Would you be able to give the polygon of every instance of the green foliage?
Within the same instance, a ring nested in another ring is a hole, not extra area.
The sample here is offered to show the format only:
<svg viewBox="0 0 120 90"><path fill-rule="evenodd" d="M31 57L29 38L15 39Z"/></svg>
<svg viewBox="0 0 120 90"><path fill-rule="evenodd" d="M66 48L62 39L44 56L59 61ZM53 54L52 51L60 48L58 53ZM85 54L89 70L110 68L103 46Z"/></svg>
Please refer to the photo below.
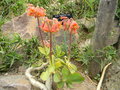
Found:
<svg viewBox="0 0 120 90"><path fill-rule="evenodd" d="M12 18L15 16L17 16L21 14L25 11L26 6L25 5L25 0L1 0L0 3L0 26L5 23L3 22L7 22L5 21Z"/></svg>
<svg viewBox="0 0 120 90"><path fill-rule="evenodd" d="M42 57L39 52L38 47L40 46L39 39L38 41L37 37L33 37L30 39L23 40L22 47L22 52L23 50L22 54L23 52L24 63L29 64L27 65L31 65L37 61L40 61L38 60Z"/></svg>
<svg viewBox="0 0 120 90"><path fill-rule="evenodd" d="M81 51L79 55L80 55L79 60L77 60L83 62L84 65L88 66L91 60L92 61L93 60L97 62L101 65L101 70L102 70L104 66L110 62L112 62L116 60L117 58L117 53L115 48L111 46L108 46L104 48L101 50L99 50L94 53L91 47L92 46L87 46L89 47L86 47Z"/></svg>
<svg viewBox="0 0 120 90"><path fill-rule="evenodd" d="M100 80L101 75L99 74L98 74L93 78L99 82Z"/></svg>
<svg viewBox="0 0 120 90"><path fill-rule="evenodd" d="M26 0L26 3L30 3L34 5L38 5L44 7L48 5L54 1L51 0Z"/></svg>
<svg viewBox="0 0 120 90"><path fill-rule="evenodd" d="M71 58L75 60L76 60L80 58L80 51L78 47L78 44L73 43L72 45L71 52Z"/></svg>
<svg viewBox="0 0 120 90"><path fill-rule="evenodd" d="M49 48L45 47L46 48L40 47L38 47L39 51L46 56L48 56L50 52Z"/></svg>
<svg viewBox="0 0 120 90"><path fill-rule="evenodd" d="M6 37L2 36L0 38L0 58L1 56L0 60L1 64L0 67L0 71L2 71L6 70L11 67L13 66L13 64L19 60L23 59L22 58L21 54L18 54L19 52L18 53L16 49L20 46L21 42L21 38L18 36L16 36L12 39L11 40Z"/></svg>
<svg viewBox="0 0 120 90"><path fill-rule="evenodd" d="M74 17L74 18L89 17L94 17L96 13L98 6L98 4L99 0L84 0L76 1L78 0L72 1L68 0L70 1L64 0L57 0L55 4L54 2L54 6L53 4L49 6L46 7L46 8L48 11L49 16L53 15L54 14L67 13L72 13ZM54 13L53 12L54 9Z"/></svg>
<svg viewBox="0 0 120 90"><path fill-rule="evenodd" d="M52 76L50 75L53 75L53 79L55 83L56 81L58 88L59 86L59 88L64 86L65 84L69 87L71 87L72 84L76 82L82 82L84 79L80 74L76 72L77 70L77 68L74 64L73 65L67 57L64 57L64 59L60 57L62 56L63 57L64 54L62 53L64 53L61 48L60 46L56 46L55 50L54 54L55 52L55 57L53 54L52 57L52 61L50 60L49 55L49 54L45 52L47 52L45 48L47 47L41 48L43 47L39 47L39 49L42 55L43 54L49 62L49 64L47 68L42 73L40 76L40 78L44 81L45 81L50 77ZM47 48L48 50L49 53L49 48Z"/></svg>
<svg viewBox="0 0 120 90"><path fill-rule="evenodd" d="M9 35L9 37L1 35L0 38L0 71L6 71L11 69L11 68L19 66L23 64L30 65L31 65L40 59L41 56L38 49L39 43L39 41L35 38L33 38L29 40L22 40L19 35L13 35L11 38ZM20 64L15 64L18 63Z"/></svg>
<svg viewBox="0 0 120 90"><path fill-rule="evenodd" d="M55 52L56 53L54 53L56 57L60 58L64 56L65 54L66 53L62 50L61 46L56 45Z"/></svg>
<svg viewBox="0 0 120 90"><path fill-rule="evenodd" d="M119 19L120 21L120 1L118 0L118 5L116 13L116 15Z"/></svg>
<svg viewBox="0 0 120 90"><path fill-rule="evenodd" d="M51 0L0 0L0 26L3 24L8 20L16 16L20 15L25 12L27 4L30 3L34 4L35 5L43 6L44 7L48 5L53 1Z"/></svg>

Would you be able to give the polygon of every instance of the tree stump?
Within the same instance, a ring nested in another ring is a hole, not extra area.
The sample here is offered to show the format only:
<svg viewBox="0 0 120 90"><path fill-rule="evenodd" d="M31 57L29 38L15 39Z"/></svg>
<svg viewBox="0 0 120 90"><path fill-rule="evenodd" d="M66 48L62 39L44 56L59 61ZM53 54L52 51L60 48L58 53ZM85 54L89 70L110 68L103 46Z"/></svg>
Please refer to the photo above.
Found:
<svg viewBox="0 0 120 90"><path fill-rule="evenodd" d="M100 0L98 11L98 14L96 22L95 31L93 37L92 44L93 42L93 49L94 51L99 50L106 46L108 46L107 40L111 38L109 38L110 32L113 28L113 25L115 13L117 6L117 4L118 0ZM97 62L93 61L90 63L89 72L93 72L88 74L91 76L89 77L95 77L100 71L100 66Z"/></svg>

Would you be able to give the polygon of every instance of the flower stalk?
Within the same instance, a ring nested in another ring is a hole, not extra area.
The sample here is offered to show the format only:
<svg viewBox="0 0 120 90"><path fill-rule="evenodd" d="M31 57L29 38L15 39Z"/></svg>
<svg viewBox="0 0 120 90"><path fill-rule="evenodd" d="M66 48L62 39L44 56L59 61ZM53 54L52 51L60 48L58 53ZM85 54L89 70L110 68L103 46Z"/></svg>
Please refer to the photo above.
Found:
<svg viewBox="0 0 120 90"><path fill-rule="evenodd" d="M40 28L38 27L39 31L39 37L40 35L41 42L44 48L44 43L42 33ZM40 22L38 17L37 16L37 20L38 26L39 26L40 26Z"/></svg>
<svg viewBox="0 0 120 90"><path fill-rule="evenodd" d="M52 63L52 32L50 32L50 60Z"/></svg>
<svg viewBox="0 0 120 90"><path fill-rule="evenodd" d="M71 49L72 37L72 30L69 35L69 41L68 54L68 58L70 61L71 57Z"/></svg>

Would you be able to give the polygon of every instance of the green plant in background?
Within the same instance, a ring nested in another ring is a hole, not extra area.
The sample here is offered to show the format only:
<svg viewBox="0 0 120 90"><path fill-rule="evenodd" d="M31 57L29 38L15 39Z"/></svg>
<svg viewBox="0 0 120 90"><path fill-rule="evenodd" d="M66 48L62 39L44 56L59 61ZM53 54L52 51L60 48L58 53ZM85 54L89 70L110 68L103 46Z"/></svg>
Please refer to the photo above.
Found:
<svg viewBox="0 0 120 90"><path fill-rule="evenodd" d="M120 1L118 0L118 5L116 13L117 19L118 17L120 21Z"/></svg>
<svg viewBox="0 0 120 90"><path fill-rule="evenodd" d="M39 39L38 41L37 37L32 37L32 38L28 40L29 39L23 40L22 47L23 54L24 62L24 63L30 66L34 63L37 63L35 62L39 61L40 58L42 58L42 57L39 52L38 47L39 45L40 47ZM43 60L41 60L41 61L42 61Z"/></svg>
<svg viewBox="0 0 120 90"><path fill-rule="evenodd" d="M80 52L80 56L78 61L84 62L82 63L87 66L88 66L91 61L93 60L97 62L101 65L101 71L105 65L110 62L114 62L117 58L117 52L115 48L111 46L108 46L102 49L103 50L98 50L95 54L93 51L91 47L92 46L88 46L86 47Z"/></svg>
<svg viewBox="0 0 120 90"><path fill-rule="evenodd" d="M17 49L21 44L21 38L19 36L15 36L14 38L10 40L9 38L2 36L0 36L0 63L1 61L0 66L0 71L8 70L10 68L14 65L14 63L18 62L22 60L22 55L18 53L20 52L17 51Z"/></svg>
<svg viewBox="0 0 120 90"><path fill-rule="evenodd" d="M25 4L25 0L1 0L0 3L0 26L5 23L3 22L7 22L5 21L21 14L25 11L25 6L26 8Z"/></svg>
<svg viewBox="0 0 120 90"><path fill-rule="evenodd" d="M41 54L39 52L38 47L40 44L39 45L39 41L36 37L30 38L32 39L27 39L25 40L21 39L19 35L12 35L11 37L9 36L3 36L1 33L0 40L0 71L6 71L19 66L24 65L30 66L34 64L34 63L38 63L38 60L40 65L42 62L43 61L39 59L42 58L43 58ZM17 65L16 67L16 62L17 63L20 63L18 64Z"/></svg>
<svg viewBox="0 0 120 90"><path fill-rule="evenodd" d="M41 6L45 8L46 9L47 9L48 16L51 17L53 16L51 15L62 13L72 13L75 18L80 18L81 16L84 17L93 17L97 10L98 2L98 0L84 0L76 1L78 0L74 1L60 0L54 0L56 1L50 0L1 0L0 3L0 26L6 22L6 20L10 19L23 13L24 13L26 6L28 3L32 3L32 4Z"/></svg>
<svg viewBox="0 0 120 90"><path fill-rule="evenodd" d="M48 9L48 13L50 16L54 14L63 13L72 13L74 17L74 18L89 17L89 18L92 17L96 16L96 14L98 6L99 0L84 0L76 1L78 0L73 1L61 0L56 0L56 3L50 5L44 8ZM54 9L54 13L52 12Z"/></svg>
<svg viewBox="0 0 120 90"><path fill-rule="evenodd" d="M79 57L78 61L81 61L83 64L84 65L88 66L90 61L93 60L94 60L95 54L94 55L93 51L90 46L88 46L84 48L79 52Z"/></svg>

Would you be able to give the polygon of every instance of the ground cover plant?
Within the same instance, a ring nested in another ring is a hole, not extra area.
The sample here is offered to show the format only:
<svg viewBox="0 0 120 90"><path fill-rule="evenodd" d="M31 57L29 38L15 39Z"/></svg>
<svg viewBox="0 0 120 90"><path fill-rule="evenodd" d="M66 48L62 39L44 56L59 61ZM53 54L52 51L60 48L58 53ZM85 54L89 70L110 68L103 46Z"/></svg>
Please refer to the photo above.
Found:
<svg viewBox="0 0 120 90"><path fill-rule="evenodd" d="M7 71L8 71L13 68L17 68L22 65L29 66L30 66L35 63L41 58L39 57L42 57L39 52L38 47L40 44L39 45L39 40L35 37L34 37L30 39L23 40L18 34L12 35L11 34L11 39L9 35L8 37L1 34L0 39L0 58L1 56L0 61L0 72ZM17 63L17 67L16 65Z"/></svg>

